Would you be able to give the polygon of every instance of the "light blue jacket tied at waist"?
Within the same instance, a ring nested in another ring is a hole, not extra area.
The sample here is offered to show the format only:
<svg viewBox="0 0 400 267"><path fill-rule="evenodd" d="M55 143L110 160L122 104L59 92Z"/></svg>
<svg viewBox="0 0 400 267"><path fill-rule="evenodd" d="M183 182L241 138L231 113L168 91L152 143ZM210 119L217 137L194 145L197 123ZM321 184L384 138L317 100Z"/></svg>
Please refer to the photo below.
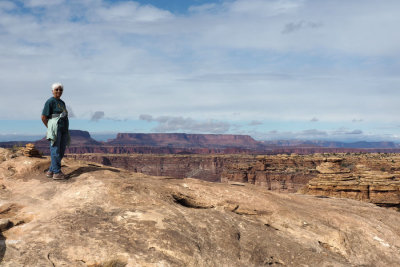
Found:
<svg viewBox="0 0 400 267"><path fill-rule="evenodd" d="M59 113L61 114L52 114L50 119L48 121L46 139L50 141L51 141L51 145L52 147L57 139L58 121L62 118L66 116L64 113ZM67 130L67 136L68 134L67 142L68 147L70 143L70 137L68 129Z"/></svg>

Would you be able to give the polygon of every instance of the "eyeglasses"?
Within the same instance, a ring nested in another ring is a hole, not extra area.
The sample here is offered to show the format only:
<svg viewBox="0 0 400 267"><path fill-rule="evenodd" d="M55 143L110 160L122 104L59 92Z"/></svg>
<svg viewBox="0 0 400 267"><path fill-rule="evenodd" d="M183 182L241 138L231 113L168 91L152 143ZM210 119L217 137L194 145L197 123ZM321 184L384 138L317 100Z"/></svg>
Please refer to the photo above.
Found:
<svg viewBox="0 0 400 267"><path fill-rule="evenodd" d="M59 88L55 89L54 90L54 91L58 91L63 92L63 89Z"/></svg>

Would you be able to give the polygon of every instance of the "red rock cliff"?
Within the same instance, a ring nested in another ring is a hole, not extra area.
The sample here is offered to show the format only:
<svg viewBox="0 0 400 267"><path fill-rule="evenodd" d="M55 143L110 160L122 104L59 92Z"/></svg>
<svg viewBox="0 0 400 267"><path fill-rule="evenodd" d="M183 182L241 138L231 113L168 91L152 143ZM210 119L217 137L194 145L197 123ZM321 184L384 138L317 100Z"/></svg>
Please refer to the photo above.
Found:
<svg viewBox="0 0 400 267"><path fill-rule="evenodd" d="M119 133L115 140L109 140L107 143L111 145L127 145L168 146L191 147L242 147L246 148L249 147L253 148L263 145L247 135L238 135L216 134L196 134L174 133L153 133L149 134L137 133Z"/></svg>

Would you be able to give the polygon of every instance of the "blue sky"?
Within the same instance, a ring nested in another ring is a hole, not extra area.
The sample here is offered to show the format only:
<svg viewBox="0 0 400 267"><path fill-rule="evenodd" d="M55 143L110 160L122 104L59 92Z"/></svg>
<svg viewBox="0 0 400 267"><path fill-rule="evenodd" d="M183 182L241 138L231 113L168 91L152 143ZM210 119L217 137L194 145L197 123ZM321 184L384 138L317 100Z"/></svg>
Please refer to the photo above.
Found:
<svg viewBox="0 0 400 267"><path fill-rule="evenodd" d="M62 82L66 88L63 97L70 111L72 129L88 130L93 133L140 132L174 132L248 134L258 139L317 139L346 141L383 140L400 141L400 106L398 102L400 94L400 36L398 32L400 1L351 0L347 1L285 0L258 0L128 1L88 0L84 1L46 0L27 0L13 1L1 0L0 8L0 141L43 135L45 130L39 119L43 104L51 95L50 87L53 82Z"/></svg>

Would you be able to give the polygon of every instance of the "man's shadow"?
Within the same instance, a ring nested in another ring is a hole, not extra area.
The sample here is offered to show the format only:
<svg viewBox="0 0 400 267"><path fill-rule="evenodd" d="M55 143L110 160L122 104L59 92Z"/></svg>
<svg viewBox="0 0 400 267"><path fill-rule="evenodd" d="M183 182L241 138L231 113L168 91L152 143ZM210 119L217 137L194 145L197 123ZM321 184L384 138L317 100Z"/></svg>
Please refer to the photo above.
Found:
<svg viewBox="0 0 400 267"><path fill-rule="evenodd" d="M103 167L94 165L90 165L92 166L82 167L80 167L77 169L68 174L68 179L74 178L84 173L93 172L95 171L106 170L114 172L119 173L120 171L116 169Z"/></svg>
<svg viewBox="0 0 400 267"><path fill-rule="evenodd" d="M0 265L3 260L6 250L6 239L0 231Z"/></svg>

